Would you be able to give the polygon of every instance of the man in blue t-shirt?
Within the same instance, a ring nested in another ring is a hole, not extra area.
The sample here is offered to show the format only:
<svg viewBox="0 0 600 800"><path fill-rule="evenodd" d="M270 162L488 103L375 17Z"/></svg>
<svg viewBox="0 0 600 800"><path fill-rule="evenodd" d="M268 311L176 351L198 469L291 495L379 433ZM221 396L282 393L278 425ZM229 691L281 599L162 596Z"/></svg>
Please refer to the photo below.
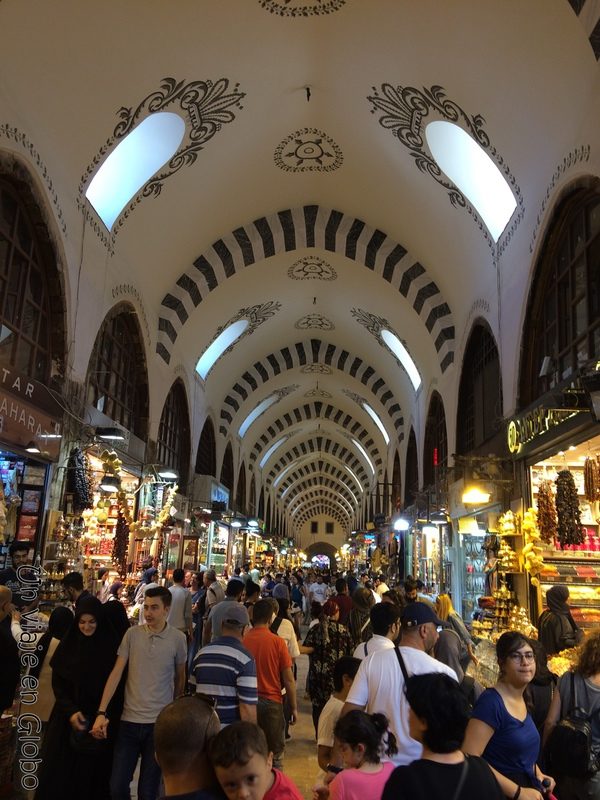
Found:
<svg viewBox="0 0 600 800"><path fill-rule="evenodd" d="M202 648L195 657L192 669L197 693L212 698L216 701L216 708L222 727L238 720L248 721L256 723L256 710L258 701L257 688L256 665L253 656L241 643L249 622L248 610L241 603L226 603L227 614L221 621L221 635Z"/></svg>

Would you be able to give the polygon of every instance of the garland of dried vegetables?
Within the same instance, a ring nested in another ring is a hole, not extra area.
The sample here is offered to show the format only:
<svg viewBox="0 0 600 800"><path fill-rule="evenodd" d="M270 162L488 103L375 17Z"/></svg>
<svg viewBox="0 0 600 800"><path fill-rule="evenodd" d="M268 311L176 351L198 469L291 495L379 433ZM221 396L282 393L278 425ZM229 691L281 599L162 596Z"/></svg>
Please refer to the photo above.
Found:
<svg viewBox="0 0 600 800"><path fill-rule="evenodd" d="M67 470L66 491L72 495L73 499L73 510L77 513L92 507L93 503L91 469L88 457L78 446L71 450L67 465Z"/></svg>
<svg viewBox="0 0 600 800"><path fill-rule="evenodd" d="M592 457L586 457L584 465L584 491L586 500L593 502L600 500L600 465L597 459Z"/></svg>
<svg viewBox="0 0 600 800"><path fill-rule="evenodd" d="M556 506L558 525L558 538L562 549L567 545L575 545L582 544L585 538L584 530L581 524L579 503L573 475L569 470L561 470L558 474L556 481Z"/></svg>
<svg viewBox="0 0 600 800"><path fill-rule="evenodd" d="M548 544L553 544L558 535L558 524L556 508L554 496L550 480L542 480L539 485L537 499L537 521L538 527L542 541Z"/></svg>
<svg viewBox="0 0 600 800"><path fill-rule="evenodd" d="M118 496L118 514L113 543L112 556L113 562L117 565L119 573L122 578L127 574L127 559L129 547L130 525L132 518L131 509L127 501L127 494L123 491L119 491Z"/></svg>

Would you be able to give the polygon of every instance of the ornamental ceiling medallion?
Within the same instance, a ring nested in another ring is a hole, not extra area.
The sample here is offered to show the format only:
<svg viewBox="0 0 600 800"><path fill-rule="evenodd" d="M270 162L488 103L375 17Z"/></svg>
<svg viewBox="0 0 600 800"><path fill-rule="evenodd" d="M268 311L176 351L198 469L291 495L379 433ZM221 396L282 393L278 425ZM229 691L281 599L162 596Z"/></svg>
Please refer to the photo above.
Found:
<svg viewBox="0 0 600 800"><path fill-rule="evenodd" d="M330 264L320 257L314 256L306 256L296 261L288 270L288 276L293 280L315 280L332 281L337 279L337 272Z"/></svg>
<svg viewBox="0 0 600 800"><path fill-rule="evenodd" d="M336 329L333 323L325 317L315 313L306 315L295 323L295 328L300 330L315 329L330 331Z"/></svg>
<svg viewBox="0 0 600 800"><path fill-rule="evenodd" d="M336 12L345 5L346 0L305 0L259 0L260 6L272 14L284 17L303 17L324 15Z"/></svg>
<svg viewBox="0 0 600 800"><path fill-rule="evenodd" d="M304 128L292 134L282 141L276 149L274 155L275 164L281 169L287 172L299 173L304 172L333 172L343 164L343 155L341 150L335 142L323 132L315 128Z"/></svg>
<svg viewBox="0 0 600 800"><path fill-rule="evenodd" d="M373 115L379 112L379 124L391 132L409 151L420 171L429 175L445 189L453 206L463 208L471 215L489 244L500 255L512 237L525 213L523 197L515 178L503 158L496 149L484 127L485 119L481 114L470 115L455 102L447 97L445 89L438 85L420 90L413 87L395 86L385 82L380 88L373 87L373 95L367 97ZM425 140L425 128L430 121L429 117L445 120L462 127L493 160L510 186L517 202L517 209L514 213L512 221L495 243L478 213L454 183L447 178L430 152Z"/></svg>
<svg viewBox="0 0 600 800"><path fill-rule="evenodd" d="M304 396L308 398L323 398L328 399L332 398L332 394L326 391L321 389L317 385L317 387L306 392Z"/></svg>
<svg viewBox="0 0 600 800"><path fill-rule="evenodd" d="M315 363L313 364L308 364L301 368L301 372L307 374L315 373L318 374L332 374L333 370L327 365L319 363Z"/></svg>

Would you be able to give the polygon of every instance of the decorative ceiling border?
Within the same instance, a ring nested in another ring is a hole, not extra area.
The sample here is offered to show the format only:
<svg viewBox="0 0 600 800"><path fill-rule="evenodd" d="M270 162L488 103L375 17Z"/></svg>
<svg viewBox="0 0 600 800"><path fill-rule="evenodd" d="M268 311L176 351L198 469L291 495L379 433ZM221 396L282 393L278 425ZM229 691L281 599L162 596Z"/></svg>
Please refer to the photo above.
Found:
<svg viewBox="0 0 600 800"><path fill-rule="evenodd" d="M297 468L287 475L277 488L275 495L276 500L280 499L286 488L290 487L295 483L300 480L306 479L316 475L325 476L350 490L355 489L361 496L363 492L361 485L356 483L353 478L330 461L318 463L312 461L304 464L299 464Z"/></svg>
<svg viewBox="0 0 600 800"><path fill-rule="evenodd" d="M308 3L304 0L258 0L260 6L264 9L277 16L294 18L324 15L334 13L342 8L345 4L346 0L314 0Z"/></svg>
<svg viewBox="0 0 600 800"><path fill-rule="evenodd" d="M277 475L281 473L285 467L308 456L315 457L324 461L328 460L325 456L329 455L352 469L359 479L363 481L363 487L369 487L372 482L362 462L358 458L355 453L336 440L328 438L324 435L320 437L314 437L299 443L281 455L276 462L268 471L265 481L265 485L270 486Z"/></svg>
<svg viewBox="0 0 600 800"><path fill-rule="evenodd" d="M234 109L243 109L241 103L246 94L239 91L239 83L231 84L227 77L216 80L198 80L187 83L167 76L161 80L160 87L141 100L136 108L123 106L117 111L118 122L112 133L92 160L80 180L78 191L78 206L91 226L112 254L116 236L131 213L145 197L160 195L165 181L184 167L194 164L200 151L221 130L223 125L235 121ZM174 105L181 113L186 122L186 132L181 146L159 173L148 180L120 214L111 231L107 230L86 199L85 193L93 175L115 143L126 136L145 118L160 111L173 110Z"/></svg>
<svg viewBox="0 0 600 800"><path fill-rule="evenodd" d="M57 193L52 180L49 174L48 169L40 154L31 141L24 133L14 126L7 123L0 124L0 137L14 142L20 146L31 158L40 175L46 186L50 198L55 210L57 220L63 234L67 236L67 228L62 209L59 202Z"/></svg>
<svg viewBox="0 0 600 800"><path fill-rule="evenodd" d="M372 87L374 94L366 98L371 105L371 113L382 112L378 121L383 128L391 131L409 151L420 171L429 175L447 191L450 202L455 207L465 209L475 221L491 249L500 257L524 216L525 208L522 193L514 176L503 158L492 143L484 127L485 119L481 114L470 115L446 95L446 90L438 84L421 90L413 87L394 86L384 82L380 88ZM424 135L424 120L431 115L462 126L488 154L496 164L512 188L517 201L517 209L511 222L496 243L476 210L453 182L446 178L428 149Z"/></svg>
<svg viewBox="0 0 600 800"><path fill-rule="evenodd" d="M198 307L214 289L245 268L279 253L305 248L319 248L354 260L390 284L407 300L430 334L437 352L441 371L445 371L454 362L455 329L451 310L440 290L420 262L411 257L403 246L386 235L383 231L369 227L365 222L336 210L312 205L283 211L256 220L218 240L195 260L191 270L182 274L161 302L161 320L169 319L174 336L169 337L159 329L156 351L168 365L175 339Z"/></svg>
<svg viewBox="0 0 600 800"><path fill-rule="evenodd" d="M311 255L300 258L292 264L287 273L290 279L295 280L316 280L331 281L336 280L338 276L336 271L330 264L320 257Z"/></svg>

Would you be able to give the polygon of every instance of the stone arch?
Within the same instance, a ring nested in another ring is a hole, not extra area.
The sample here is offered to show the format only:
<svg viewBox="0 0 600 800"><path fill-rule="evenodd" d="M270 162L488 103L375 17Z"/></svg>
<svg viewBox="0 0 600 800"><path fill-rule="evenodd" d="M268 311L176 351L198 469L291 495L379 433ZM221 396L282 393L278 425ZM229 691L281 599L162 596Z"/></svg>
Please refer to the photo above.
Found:
<svg viewBox="0 0 600 800"><path fill-rule="evenodd" d="M214 425L211 418L207 416L200 436L197 454L195 472L198 474L210 475L216 478L216 441Z"/></svg>

